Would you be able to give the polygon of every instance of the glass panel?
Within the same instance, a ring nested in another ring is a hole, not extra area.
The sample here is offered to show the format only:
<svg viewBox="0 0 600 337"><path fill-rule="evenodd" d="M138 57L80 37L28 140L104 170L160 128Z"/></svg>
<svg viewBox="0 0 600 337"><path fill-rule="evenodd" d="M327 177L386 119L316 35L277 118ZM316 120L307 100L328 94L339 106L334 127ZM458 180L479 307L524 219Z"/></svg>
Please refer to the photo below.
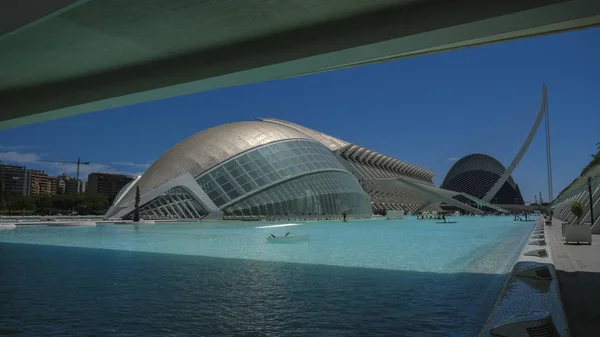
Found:
<svg viewBox="0 0 600 337"><path fill-rule="evenodd" d="M341 218L342 212L347 211L350 217L361 217L366 218L371 216L371 204L367 196L352 175L340 172L320 172L282 183L260 192L247 199L242 203L231 205L224 211L231 212L240 206L243 214L255 216L266 216L290 219L316 215L321 218Z"/></svg>
<svg viewBox="0 0 600 337"><path fill-rule="evenodd" d="M260 157L262 158L259 158L255 159L255 164L260 167L267 165L268 165L268 163L265 158Z"/></svg>
<svg viewBox="0 0 600 337"><path fill-rule="evenodd" d="M249 155L242 155L236 159L239 164L242 165L246 165L244 164L248 163L253 161L247 156Z"/></svg>
<svg viewBox="0 0 600 337"><path fill-rule="evenodd" d="M223 163L223 167L228 171L230 171L234 169L238 166L235 160L233 160L228 162L224 164Z"/></svg>
<svg viewBox="0 0 600 337"><path fill-rule="evenodd" d="M305 165L311 170L315 170L316 168L317 167L313 164L315 163L310 162L306 162Z"/></svg>
<svg viewBox="0 0 600 337"><path fill-rule="evenodd" d="M309 167L305 164L301 164L297 166L302 172L306 172L310 171Z"/></svg>
<svg viewBox="0 0 600 337"><path fill-rule="evenodd" d="M202 218L207 214L197 201L196 201L189 195L185 189L177 187L170 190L148 203L140 207L140 213L144 219L169 219L178 218L182 219L193 218ZM133 215L133 212L125 217L127 219L131 219Z"/></svg>
<svg viewBox="0 0 600 337"><path fill-rule="evenodd" d="M230 182L228 182L222 185L223 192L224 190L227 194L227 192L237 187L234 183Z"/></svg>
<svg viewBox="0 0 600 337"><path fill-rule="evenodd" d="M268 145L269 149L274 153L279 152L283 150L285 150L282 146L283 143L273 143L275 144Z"/></svg>
<svg viewBox="0 0 600 337"><path fill-rule="evenodd" d="M245 192L249 192L257 188L258 186L254 183L248 183L241 186L241 187Z"/></svg>
<svg viewBox="0 0 600 337"><path fill-rule="evenodd" d="M266 167L261 167L262 172L264 172L264 174L269 174L274 172L275 170L270 166L264 166Z"/></svg>
<svg viewBox="0 0 600 337"><path fill-rule="evenodd" d="M270 156L266 156L265 158L269 164L270 163L277 162L278 160L276 156L274 155L268 155Z"/></svg>
<svg viewBox="0 0 600 337"><path fill-rule="evenodd" d="M224 174L222 175L216 179L217 183L222 186L223 185L232 179L226 174Z"/></svg>
<svg viewBox="0 0 600 337"><path fill-rule="evenodd" d="M245 193L241 190L235 189L228 192L228 194L229 198L233 200L234 199Z"/></svg>
<svg viewBox="0 0 600 337"><path fill-rule="evenodd" d="M260 186L263 186L269 183L269 181L263 176L264 177L260 177L256 179L255 178L255 182Z"/></svg>
<svg viewBox="0 0 600 337"><path fill-rule="evenodd" d="M205 175L205 176L199 179L198 181L204 191L207 192L214 190L216 186L215 182L212 179L209 175Z"/></svg>
<svg viewBox="0 0 600 337"><path fill-rule="evenodd" d="M286 177L291 175L291 173L288 168L283 168L280 170L278 170L278 172L282 177Z"/></svg>
<svg viewBox="0 0 600 337"><path fill-rule="evenodd" d="M248 172L250 177L251 177L256 180L258 178L264 175L262 171L259 169L256 170Z"/></svg>
<svg viewBox="0 0 600 337"><path fill-rule="evenodd" d="M225 174L225 170L221 167L218 167L214 169L210 174L215 180L219 177L220 177Z"/></svg>
<svg viewBox="0 0 600 337"><path fill-rule="evenodd" d="M220 190L214 190L208 193L207 194L211 200L214 200L220 196Z"/></svg>
<svg viewBox="0 0 600 337"><path fill-rule="evenodd" d="M247 163L243 165L243 169L247 172L254 170L258 168L258 166L253 161L248 163Z"/></svg>
<svg viewBox="0 0 600 337"><path fill-rule="evenodd" d="M261 155L265 157L273 153L269 150L269 146L265 146L258 149L258 151Z"/></svg>
<svg viewBox="0 0 600 337"><path fill-rule="evenodd" d="M274 172L267 175L267 176L272 182L276 182L277 181L281 178L280 177L276 172Z"/></svg>
<svg viewBox="0 0 600 337"><path fill-rule="evenodd" d="M234 178L236 178L244 174L246 174L245 173L241 167L237 167L229 171L230 175Z"/></svg>
<svg viewBox="0 0 600 337"><path fill-rule="evenodd" d="M289 167L294 165L293 161L291 159L287 158L288 159L284 159L282 162L285 166Z"/></svg>
<svg viewBox="0 0 600 337"><path fill-rule="evenodd" d="M277 161L278 162L275 162L271 164L272 168L276 169L277 170L284 168L284 166L281 162Z"/></svg>
<svg viewBox="0 0 600 337"><path fill-rule="evenodd" d="M219 207L225 203L225 200L222 198L217 198L214 200L213 201L217 207Z"/></svg>
<svg viewBox="0 0 600 337"><path fill-rule="evenodd" d="M240 186L245 184L250 181L251 181L251 178L247 175L243 174L245 175L238 176L240 177L235 178L236 181Z"/></svg>
<svg viewBox="0 0 600 337"><path fill-rule="evenodd" d="M262 155L257 151L253 151L248 153L248 156L254 160L259 159L257 158L262 158Z"/></svg>

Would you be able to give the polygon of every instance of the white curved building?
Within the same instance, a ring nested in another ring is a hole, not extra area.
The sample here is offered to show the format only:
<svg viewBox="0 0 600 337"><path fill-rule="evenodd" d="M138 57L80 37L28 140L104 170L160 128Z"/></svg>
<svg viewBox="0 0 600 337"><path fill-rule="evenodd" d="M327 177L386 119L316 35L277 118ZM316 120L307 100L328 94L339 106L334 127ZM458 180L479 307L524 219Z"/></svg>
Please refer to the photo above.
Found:
<svg viewBox="0 0 600 337"><path fill-rule="evenodd" d="M170 149L151 165L145 173L123 188L106 214L106 218L131 218L134 210L136 189L140 190L140 212L143 219L259 219L263 220L286 219L338 219L345 210L350 218L368 218L375 212L383 212L388 209L401 209L414 211L439 209L439 204L448 198L432 182L433 172L290 122L274 119L259 119L255 121L237 122L218 126L202 131L182 141ZM465 210L476 211L471 206L460 204ZM389 180L399 180L389 184Z"/></svg>

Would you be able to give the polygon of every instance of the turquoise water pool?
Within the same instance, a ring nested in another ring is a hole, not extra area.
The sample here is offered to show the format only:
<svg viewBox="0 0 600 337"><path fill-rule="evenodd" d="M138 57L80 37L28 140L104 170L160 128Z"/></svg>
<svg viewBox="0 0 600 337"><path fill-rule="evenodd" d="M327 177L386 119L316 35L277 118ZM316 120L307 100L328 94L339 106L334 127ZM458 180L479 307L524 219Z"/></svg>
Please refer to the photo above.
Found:
<svg viewBox="0 0 600 337"><path fill-rule="evenodd" d="M293 226L278 227L283 223L261 222L160 223L155 225L99 225L95 227L68 227L22 226L16 229L0 231L2 273L0 277L0 325L23 335L38 335L44 328L56 332L71 331L77 334L208 335L311 335L328 336L390 335L423 336L440 335L473 336L484 322L513 263L531 228L530 224L512 221L511 217L460 217L457 224L438 224L433 220L371 220L348 222L298 222ZM283 235L289 231L292 235L311 235L311 243L295 245L274 245L265 243L268 234Z"/></svg>

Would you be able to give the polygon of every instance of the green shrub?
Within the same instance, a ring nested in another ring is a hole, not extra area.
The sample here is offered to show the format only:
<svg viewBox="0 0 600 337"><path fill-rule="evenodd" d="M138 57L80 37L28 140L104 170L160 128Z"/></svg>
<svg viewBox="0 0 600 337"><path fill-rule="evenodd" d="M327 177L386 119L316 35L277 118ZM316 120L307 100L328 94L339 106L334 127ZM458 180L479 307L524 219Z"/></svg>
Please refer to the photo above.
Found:
<svg viewBox="0 0 600 337"><path fill-rule="evenodd" d="M577 224L580 224L581 216L583 215L583 211L584 207L581 203L577 202L574 202L571 206L571 213L577 217Z"/></svg>

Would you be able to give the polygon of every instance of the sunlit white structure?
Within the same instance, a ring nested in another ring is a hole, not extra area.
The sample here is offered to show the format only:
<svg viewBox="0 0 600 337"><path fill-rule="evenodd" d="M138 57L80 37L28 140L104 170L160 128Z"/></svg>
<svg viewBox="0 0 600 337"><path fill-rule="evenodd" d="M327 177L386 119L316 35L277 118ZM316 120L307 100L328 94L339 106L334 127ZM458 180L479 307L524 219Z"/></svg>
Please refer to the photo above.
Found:
<svg viewBox="0 0 600 337"><path fill-rule="evenodd" d="M592 227L592 233L596 234L600 234L600 166L595 166L571 183L568 187L563 190L553 202L551 206L554 216L555 217L569 223L576 223L577 219L571 212L571 205L576 202L581 203L584 207L583 215L581 219L582 223L591 223L593 212L594 220ZM593 206L590 202L590 189L592 194Z"/></svg>
<svg viewBox="0 0 600 337"><path fill-rule="evenodd" d="M200 132L175 145L150 166L146 173L123 188L106 214L107 218L130 219L134 210L136 189L141 190L140 211L142 218L161 220L184 219L328 219L339 218L345 210L350 218L368 218L374 213L384 213L388 210L403 210L416 212L424 210L438 211L441 202L446 202L471 212L479 212L479 210L451 198L456 192L439 189L432 182L433 172L417 166L293 123L275 119L262 118L255 121L237 122L218 126ZM488 204L473 197L473 203Z"/></svg>

